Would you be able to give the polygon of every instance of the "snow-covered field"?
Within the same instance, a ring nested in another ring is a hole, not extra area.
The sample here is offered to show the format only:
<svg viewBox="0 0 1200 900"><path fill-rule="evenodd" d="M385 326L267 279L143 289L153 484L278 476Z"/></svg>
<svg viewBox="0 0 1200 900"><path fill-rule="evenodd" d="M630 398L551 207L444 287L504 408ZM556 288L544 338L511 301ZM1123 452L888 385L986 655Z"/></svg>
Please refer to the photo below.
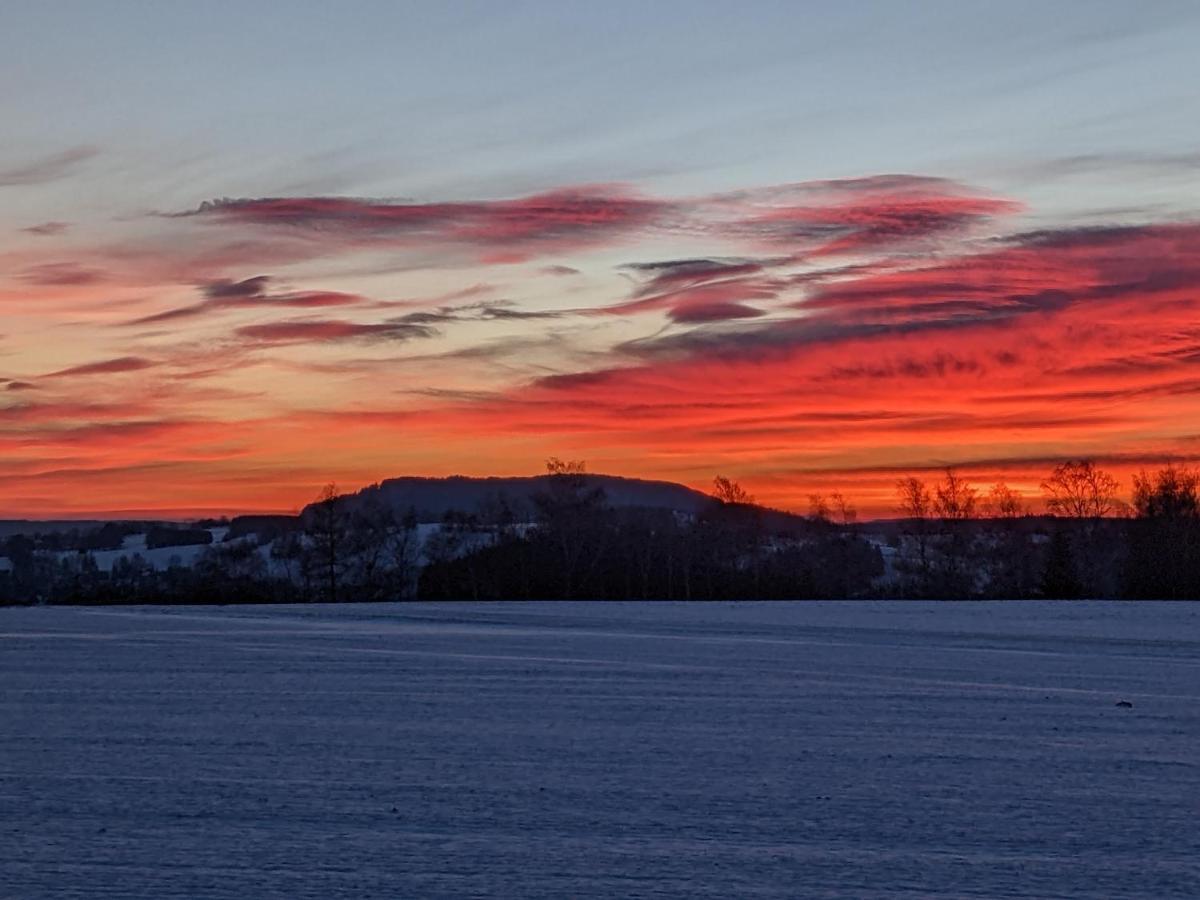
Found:
<svg viewBox="0 0 1200 900"><path fill-rule="evenodd" d="M1200 897L1200 604L1045 604L589 604L0 610L0 897L284 898L873 897Z"/></svg>

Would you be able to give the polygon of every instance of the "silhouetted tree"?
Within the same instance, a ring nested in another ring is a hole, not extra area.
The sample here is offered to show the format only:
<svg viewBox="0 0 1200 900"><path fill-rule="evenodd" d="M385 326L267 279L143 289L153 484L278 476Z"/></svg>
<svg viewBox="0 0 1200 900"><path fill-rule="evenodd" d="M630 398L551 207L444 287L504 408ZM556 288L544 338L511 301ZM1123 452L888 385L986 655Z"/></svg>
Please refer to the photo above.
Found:
<svg viewBox="0 0 1200 900"><path fill-rule="evenodd" d="M941 520L935 582L931 587L933 595L944 597L963 597L974 593L978 574L973 556L975 531L971 520L974 516L977 503L976 489L952 469L947 469L943 478L935 487L933 501L934 513Z"/></svg>
<svg viewBox="0 0 1200 900"><path fill-rule="evenodd" d="M985 502L985 507L988 515L1000 519L1014 519L1022 516L1026 513L1025 505L1022 495L1009 487L1003 482L997 482L991 489Z"/></svg>
<svg viewBox="0 0 1200 900"><path fill-rule="evenodd" d="M1141 473L1134 478L1133 505L1135 516L1129 527L1129 554L1126 564L1125 584L1128 594L1135 597L1169 599L1200 598L1200 475L1197 471L1171 464L1154 474Z"/></svg>
<svg viewBox="0 0 1200 900"><path fill-rule="evenodd" d="M488 536L475 515L450 509L444 515L439 529L427 539L424 550L431 566L435 572L440 572L443 579L442 596L455 599L480 599L483 586L480 555L476 550L489 545Z"/></svg>
<svg viewBox="0 0 1200 900"><path fill-rule="evenodd" d="M1117 496L1118 482L1111 474L1097 468L1091 459L1067 461L1057 466L1047 480L1042 483L1047 508L1052 514L1074 520L1070 544L1076 560L1076 575L1081 586L1081 593L1091 596L1100 596L1116 590L1119 577L1119 538L1109 529L1101 527L1101 519L1121 510L1121 504Z"/></svg>
<svg viewBox="0 0 1200 900"><path fill-rule="evenodd" d="M1068 532L1065 527L1057 527L1052 532L1046 556L1041 582L1041 592L1045 597L1055 599L1077 599L1082 593Z"/></svg>
<svg viewBox="0 0 1200 900"><path fill-rule="evenodd" d="M197 558L191 573L197 590L206 593L208 602L243 603L266 599L270 592L266 560L257 545L250 541L236 541L211 545ZM186 572L180 572L183 582L178 588L187 589Z"/></svg>
<svg viewBox="0 0 1200 900"><path fill-rule="evenodd" d="M1176 521L1192 521L1200 517L1200 473L1191 469L1170 464L1153 475L1142 472L1134 477L1133 506L1135 515L1140 518Z"/></svg>
<svg viewBox="0 0 1200 900"><path fill-rule="evenodd" d="M932 514L934 506L931 494L923 481L915 476L909 476L898 480L897 485L897 492L899 499L899 512L906 518L917 520L925 520Z"/></svg>
<svg viewBox="0 0 1200 900"><path fill-rule="evenodd" d="M833 508L836 512L842 525L847 527L854 523L857 519L857 511L847 500L841 492L835 492L830 495L830 500Z"/></svg>
<svg viewBox="0 0 1200 900"><path fill-rule="evenodd" d="M988 591L991 596L1007 598L1021 598L1033 595L1039 583L1038 555L1032 552L1029 527L1023 524L1022 517L1026 515L1026 508L1021 494L999 481L990 490L983 505L991 521L984 538L987 543L987 553L980 561L982 569L986 572Z"/></svg>
<svg viewBox="0 0 1200 900"><path fill-rule="evenodd" d="M534 496L533 501L537 510L539 530L538 539L554 548L563 599L573 599L579 590L586 586L598 563L607 541L606 524L603 514L606 499L603 488L588 481L584 461L567 461L551 458L547 463L547 489Z"/></svg>
<svg viewBox="0 0 1200 900"><path fill-rule="evenodd" d="M328 602L338 602L340 598L339 589L344 568L347 562L346 547L349 529L348 519L341 507L336 485L330 482L322 490L315 502L307 508L305 518L305 532L313 570L317 575L317 581L322 587L324 599Z"/></svg>
<svg viewBox="0 0 1200 900"><path fill-rule="evenodd" d="M1070 460L1057 466L1049 478L1041 484L1046 498L1046 507L1053 514L1077 519L1105 517L1119 508L1117 496L1118 482L1112 475L1097 468L1092 460Z"/></svg>
<svg viewBox="0 0 1200 900"><path fill-rule="evenodd" d="M381 503L376 494L359 503L344 523L349 530L344 540L348 579L360 600L396 600L410 596L413 588L418 548L416 515L411 509L405 516L398 516L392 508Z"/></svg>
<svg viewBox="0 0 1200 900"><path fill-rule="evenodd" d="M550 457L546 462L545 466L547 474L553 476L573 476L580 477L586 475L586 463L582 460L563 460L557 457Z"/></svg>
<svg viewBox="0 0 1200 900"><path fill-rule="evenodd" d="M283 570L286 582L300 591L300 596L306 600L313 599L312 579L314 574L311 556L306 546L304 533L296 531L289 531L278 534L270 544L269 556L273 564Z"/></svg>
<svg viewBox="0 0 1200 900"><path fill-rule="evenodd" d="M735 481L719 475L714 478L714 496L723 504L747 505L754 502L754 497Z"/></svg>
<svg viewBox="0 0 1200 900"><path fill-rule="evenodd" d="M941 519L960 521L974 517L977 499L975 488L959 476L951 469L947 469L941 482L936 486L933 504L935 514Z"/></svg>
<svg viewBox="0 0 1200 900"><path fill-rule="evenodd" d="M700 551L708 564L703 567L707 595L712 596L726 596L730 583L749 581L749 591L757 592L761 575L761 548L763 529L761 510L753 502L753 497L735 481L718 475L714 480L714 496L717 502L699 518L695 532Z"/></svg>
<svg viewBox="0 0 1200 900"><path fill-rule="evenodd" d="M815 521L819 522L828 523L832 522L829 502L823 494L815 493L809 495L809 517Z"/></svg>
<svg viewBox="0 0 1200 900"><path fill-rule="evenodd" d="M929 546L929 526L928 521L934 510L934 503L932 495L923 480L915 476L908 476L897 480L897 492L899 500L899 511L906 521L905 529L915 539L917 546L920 583L920 591L928 592L930 573Z"/></svg>

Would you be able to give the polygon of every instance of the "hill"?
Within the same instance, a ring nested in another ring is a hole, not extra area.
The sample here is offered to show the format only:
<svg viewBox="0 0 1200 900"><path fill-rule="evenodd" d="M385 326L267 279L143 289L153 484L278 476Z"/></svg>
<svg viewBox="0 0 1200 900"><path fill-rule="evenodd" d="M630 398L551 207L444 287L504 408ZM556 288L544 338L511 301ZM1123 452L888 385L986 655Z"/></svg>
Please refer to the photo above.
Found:
<svg viewBox="0 0 1200 900"><path fill-rule="evenodd" d="M352 508L358 504L374 501L401 514L414 510L420 522L438 522L450 511L473 513L502 498L520 515L532 515L534 496L549 489L551 475L526 477L477 477L455 476L445 478L401 477L386 480L343 498L343 502ZM708 495L676 483L596 474L581 475L588 487L603 488L608 506L665 509L696 514L714 502Z"/></svg>

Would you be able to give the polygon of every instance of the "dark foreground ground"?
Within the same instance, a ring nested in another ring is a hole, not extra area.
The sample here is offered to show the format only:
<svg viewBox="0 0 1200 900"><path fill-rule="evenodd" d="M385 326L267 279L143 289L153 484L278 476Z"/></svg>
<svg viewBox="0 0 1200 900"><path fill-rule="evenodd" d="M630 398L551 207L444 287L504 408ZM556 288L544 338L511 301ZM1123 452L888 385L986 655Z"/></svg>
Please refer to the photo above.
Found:
<svg viewBox="0 0 1200 900"><path fill-rule="evenodd" d="M0 610L0 897L240 898L903 897L1200 897L1200 604L826 604L596 604Z"/></svg>

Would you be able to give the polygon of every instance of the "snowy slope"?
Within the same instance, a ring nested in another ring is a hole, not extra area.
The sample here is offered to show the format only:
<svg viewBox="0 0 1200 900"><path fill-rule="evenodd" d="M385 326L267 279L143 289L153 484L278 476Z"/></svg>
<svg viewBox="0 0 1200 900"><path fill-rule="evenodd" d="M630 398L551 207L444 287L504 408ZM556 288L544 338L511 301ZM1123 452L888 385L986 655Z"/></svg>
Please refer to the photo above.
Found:
<svg viewBox="0 0 1200 900"><path fill-rule="evenodd" d="M147 536L143 533L126 536L121 548L110 550L90 551L99 571L109 572L119 559L132 559L135 555L140 557L152 567L159 570L166 570L173 562L190 568L209 545L197 545L166 547L146 549ZM228 529L223 527L209 529L213 537L213 544L221 543ZM78 555L77 553L63 552L58 554L59 559Z"/></svg>

